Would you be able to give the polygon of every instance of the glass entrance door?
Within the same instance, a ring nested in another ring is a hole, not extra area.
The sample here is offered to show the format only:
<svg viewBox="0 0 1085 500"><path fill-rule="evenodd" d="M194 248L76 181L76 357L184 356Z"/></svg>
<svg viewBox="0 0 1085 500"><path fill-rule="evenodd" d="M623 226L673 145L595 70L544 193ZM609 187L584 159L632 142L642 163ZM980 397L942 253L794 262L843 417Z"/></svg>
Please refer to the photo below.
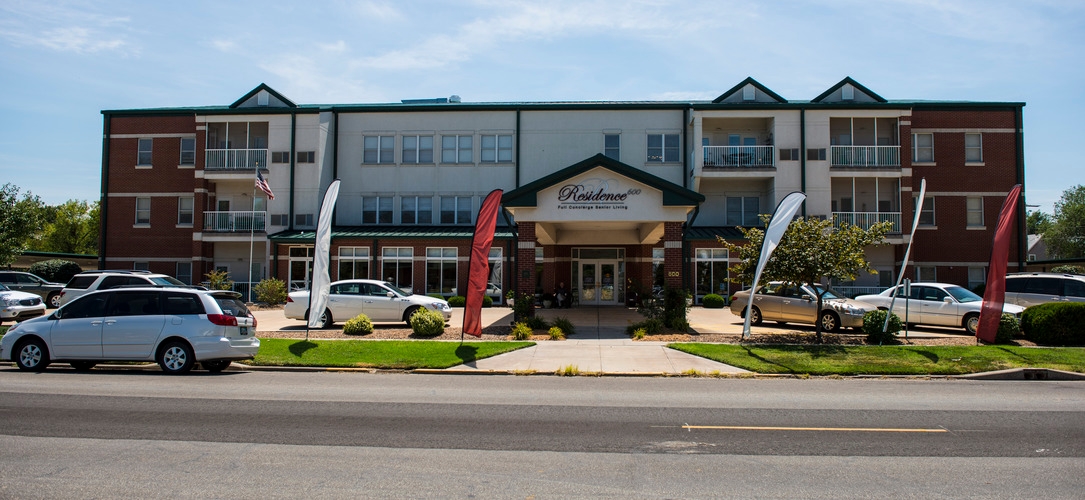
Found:
<svg viewBox="0 0 1085 500"><path fill-rule="evenodd" d="M580 279L578 292L580 305L613 305L618 303L618 291L616 287L618 266L616 262L610 261L581 260L579 263Z"/></svg>

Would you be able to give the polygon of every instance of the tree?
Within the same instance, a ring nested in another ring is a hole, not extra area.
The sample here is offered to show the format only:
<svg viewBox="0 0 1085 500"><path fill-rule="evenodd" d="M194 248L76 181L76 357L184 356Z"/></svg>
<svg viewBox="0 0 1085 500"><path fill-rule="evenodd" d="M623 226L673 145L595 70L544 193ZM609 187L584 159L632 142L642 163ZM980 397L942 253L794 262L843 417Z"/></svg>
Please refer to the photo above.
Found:
<svg viewBox="0 0 1085 500"><path fill-rule="evenodd" d="M1043 234L1048 230L1052 223L1051 216L1038 210L1033 211L1029 211L1026 218L1027 234Z"/></svg>
<svg viewBox="0 0 1085 500"><path fill-rule="evenodd" d="M828 287L816 287L825 278L829 279L854 280L862 270L876 275L876 270L871 268L864 251L865 247L884 243L886 235L892 227L892 222L878 222L866 229L846 223L837 223L833 220L799 217L791 222L762 273L761 282L780 281L810 285L817 293L817 311L822 311L824 294L828 291ZM764 238L764 230L757 228L740 228L749 244L739 246L717 237L718 242L727 246L730 253L740 255L740 262L731 267L730 281L747 284L752 283ZM816 341L821 342L822 323L819 318L815 323ZM769 218L764 216L766 226Z"/></svg>
<svg viewBox="0 0 1085 500"><path fill-rule="evenodd" d="M1054 212L1050 226L1044 233L1044 239L1051 254L1059 258L1076 258L1085 257L1085 185L1077 185L1063 192L1062 196L1054 205Z"/></svg>
<svg viewBox="0 0 1085 500"><path fill-rule="evenodd" d="M83 254L98 254L100 209L97 200L92 205L85 201L75 200L69 200L61 205L45 207L46 221L40 238L34 245L34 249L47 252Z"/></svg>
<svg viewBox="0 0 1085 500"><path fill-rule="evenodd" d="M10 183L5 183L0 189L0 266L7 266L14 262L18 256L28 249L27 245L41 228L43 203L40 199L28 192L20 198L18 187Z"/></svg>

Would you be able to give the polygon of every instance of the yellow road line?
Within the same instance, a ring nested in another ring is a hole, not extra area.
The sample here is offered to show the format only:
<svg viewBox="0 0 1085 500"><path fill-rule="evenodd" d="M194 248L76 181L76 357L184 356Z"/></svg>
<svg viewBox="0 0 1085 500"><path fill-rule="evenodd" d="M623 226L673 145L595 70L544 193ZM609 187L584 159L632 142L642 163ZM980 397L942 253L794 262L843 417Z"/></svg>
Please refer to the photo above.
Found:
<svg viewBox="0 0 1085 500"><path fill-rule="evenodd" d="M834 427L781 427L759 426L722 426L700 425L687 425L682 426L683 429L691 430L693 429L718 430L744 430L767 431L831 431L854 432L884 432L907 433L945 433L949 431L942 428L931 429L917 428L856 428Z"/></svg>

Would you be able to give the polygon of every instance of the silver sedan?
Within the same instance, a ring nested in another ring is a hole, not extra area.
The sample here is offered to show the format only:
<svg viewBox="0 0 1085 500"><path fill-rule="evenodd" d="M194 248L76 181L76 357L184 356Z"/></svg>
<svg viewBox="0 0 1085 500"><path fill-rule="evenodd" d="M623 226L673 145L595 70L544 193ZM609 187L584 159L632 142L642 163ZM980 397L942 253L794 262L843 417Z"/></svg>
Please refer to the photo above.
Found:
<svg viewBox="0 0 1085 500"><path fill-rule="evenodd" d="M910 324L964 328L970 335L975 335L978 328L979 318L983 298L961 286L951 284L931 282L912 283L910 293L906 297L903 291L904 285L886 290L879 294L859 296L855 298L872 304L887 311L895 293L897 297L893 304L893 312L904 321ZM1013 304L1005 303L1003 309L1004 313L1019 315L1025 308Z"/></svg>
<svg viewBox="0 0 1085 500"><path fill-rule="evenodd" d="M783 324L790 322L812 324L819 320L824 331L832 332L844 327L861 328L863 324L863 316L868 312L877 309L873 305L846 298L830 289L826 289L819 285L816 290L808 285L797 286L789 283L772 282L758 289L751 310L751 323L756 325L766 319ZM730 307L734 314L745 317L746 308L749 298L749 290L744 290L735 294ZM817 296L818 292L824 292L821 313L817 313Z"/></svg>

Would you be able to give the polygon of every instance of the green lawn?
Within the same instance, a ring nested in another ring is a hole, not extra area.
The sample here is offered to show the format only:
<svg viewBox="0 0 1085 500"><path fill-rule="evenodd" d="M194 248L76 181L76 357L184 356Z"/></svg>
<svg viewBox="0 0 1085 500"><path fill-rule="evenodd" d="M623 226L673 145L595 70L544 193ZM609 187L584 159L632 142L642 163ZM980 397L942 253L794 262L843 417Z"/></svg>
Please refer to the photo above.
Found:
<svg viewBox="0 0 1085 500"><path fill-rule="evenodd" d="M337 367L363 367L389 369L414 369L423 368L442 369L535 345L533 342L457 342L409 340L405 341L328 340L261 339L261 345L258 355L250 364L268 366L314 366Z"/></svg>
<svg viewBox="0 0 1085 500"><path fill-rule="evenodd" d="M669 346L675 349L758 373L774 374L847 375L958 375L1014 368L1046 368L1085 373L1085 348L1038 348L1007 346L765 346L720 344L676 343Z"/></svg>

